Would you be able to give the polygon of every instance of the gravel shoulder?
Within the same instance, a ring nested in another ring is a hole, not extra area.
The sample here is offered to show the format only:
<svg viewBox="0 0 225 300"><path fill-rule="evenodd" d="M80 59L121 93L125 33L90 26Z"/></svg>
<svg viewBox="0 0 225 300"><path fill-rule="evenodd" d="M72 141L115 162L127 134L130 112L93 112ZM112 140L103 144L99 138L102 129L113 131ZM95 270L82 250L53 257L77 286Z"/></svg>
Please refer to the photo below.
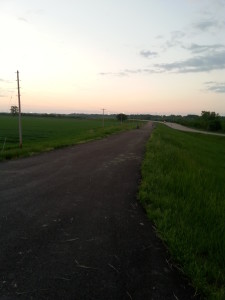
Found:
<svg viewBox="0 0 225 300"><path fill-rule="evenodd" d="M174 299L192 299L195 292L186 279L172 264L167 250L155 233L153 225L138 202L136 197L141 176L141 163L144 155L146 143L153 129L153 125L150 121L146 126L140 129L113 135L105 139L37 155L33 157L0 163L0 226L1 230L0 241L0 300L25 299L103 299Z"/></svg>

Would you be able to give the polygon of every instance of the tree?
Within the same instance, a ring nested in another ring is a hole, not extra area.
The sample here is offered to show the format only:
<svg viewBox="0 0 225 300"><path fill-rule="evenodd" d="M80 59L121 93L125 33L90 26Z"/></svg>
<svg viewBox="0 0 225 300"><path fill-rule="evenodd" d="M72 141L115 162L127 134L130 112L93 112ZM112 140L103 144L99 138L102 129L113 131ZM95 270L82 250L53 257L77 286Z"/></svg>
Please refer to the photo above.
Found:
<svg viewBox="0 0 225 300"><path fill-rule="evenodd" d="M18 107L16 106L11 106L10 111L13 116L14 116L18 115L19 111Z"/></svg>
<svg viewBox="0 0 225 300"><path fill-rule="evenodd" d="M202 111L201 116L202 121L204 129L212 131L217 131L221 129L222 128L219 114L217 114L214 112L206 111Z"/></svg>
<svg viewBox="0 0 225 300"><path fill-rule="evenodd" d="M121 113L116 116L117 120L121 122L122 124L122 122L127 120L127 115L126 115L122 113Z"/></svg>

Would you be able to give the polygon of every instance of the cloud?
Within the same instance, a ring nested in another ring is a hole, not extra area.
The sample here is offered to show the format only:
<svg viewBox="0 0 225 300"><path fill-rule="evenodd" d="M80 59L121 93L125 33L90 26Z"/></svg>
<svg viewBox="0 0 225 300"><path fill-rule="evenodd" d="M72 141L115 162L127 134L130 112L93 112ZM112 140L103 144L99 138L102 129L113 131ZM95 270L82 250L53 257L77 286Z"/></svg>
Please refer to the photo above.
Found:
<svg viewBox="0 0 225 300"><path fill-rule="evenodd" d="M157 68L137 68L135 69L124 69L123 71L117 72L103 72L99 73L99 75L104 76L114 76L123 77L131 75L140 74L147 74L162 73L163 71L161 69Z"/></svg>
<svg viewBox="0 0 225 300"><path fill-rule="evenodd" d="M43 9L39 9L33 10L35 9L31 10L28 10L27 13L30 14L36 14L37 15L44 14L45 11Z"/></svg>
<svg viewBox="0 0 225 300"><path fill-rule="evenodd" d="M130 75L128 74L146 74L159 73L155 70L150 68L139 68L137 69L127 69L123 70L127 73L126 74Z"/></svg>
<svg viewBox="0 0 225 300"><path fill-rule="evenodd" d="M159 73L163 71L149 68L137 68L135 69L125 69L121 71L117 72L100 72L99 75L104 76L111 76L122 77L126 77L130 75L141 74L146 74Z"/></svg>
<svg viewBox="0 0 225 300"><path fill-rule="evenodd" d="M25 13L26 17L22 16L17 18L17 20L22 22L29 23L29 21L28 21L30 17L33 17L35 15L42 15L44 12L44 10L40 9L38 10L29 10Z"/></svg>
<svg viewBox="0 0 225 300"><path fill-rule="evenodd" d="M122 71L120 72L100 72L99 75L104 76L113 76L122 77L127 76L126 72Z"/></svg>
<svg viewBox="0 0 225 300"><path fill-rule="evenodd" d="M149 67L143 68L125 69L118 72L102 72L98 75L105 76L112 76L123 77L131 75L140 74L147 74L171 73L195 73L208 72L216 70L225 70L225 45L220 44L210 45L206 45L190 44L192 45L183 47L189 50L193 53L198 55L192 57L184 60L179 61L175 61L168 63L163 63L153 64ZM219 92L221 87L212 85L214 86L209 86L209 90L213 90ZM144 55L148 56L149 55L146 50ZM215 51L219 49L221 51Z"/></svg>
<svg viewBox="0 0 225 300"><path fill-rule="evenodd" d="M178 40L179 38L179 40L186 36L186 33L182 31L176 30L177 31L172 31L171 34L171 39L174 40Z"/></svg>
<svg viewBox="0 0 225 300"><path fill-rule="evenodd" d="M162 46L163 51L165 51L170 48L178 46L182 46L182 40L187 34L183 31L172 31L170 34L170 38L166 41L165 42Z"/></svg>
<svg viewBox="0 0 225 300"><path fill-rule="evenodd" d="M221 52L212 53L204 56L199 56L187 59L188 60L180 61L176 61L171 63L161 64L157 64L153 66L156 67L160 69L165 72L185 73L189 73L194 72L192 73L201 72L207 72L215 70L220 70L225 69L225 51L221 51Z"/></svg>
<svg viewBox="0 0 225 300"><path fill-rule="evenodd" d="M225 82L220 82L208 81L210 82L205 82L205 85L208 87L206 88L209 92L210 91L217 93L225 93Z"/></svg>
<svg viewBox="0 0 225 300"><path fill-rule="evenodd" d="M16 18L20 21L28 23L28 20L26 18L22 17L20 17Z"/></svg>
<svg viewBox="0 0 225 300"><path fill-rule="evenodd" d="M0 78L0 82L5 83L13 83L13 81L7 80Z"/></svg>
<svg viewBox="0 0 225 300"><path fill-rule="evenodd" d="M3 83L8 83L10 82L4 79L0 78L0 82Z"/></svg>
<svg viewBox="0 0 225 300"><path fill-rule="evenodd" d="M189 50L194 54L206 52L213 52L217 50L225 49L225 45L220 44L208 45L201 45L193 43L189 46L185 46L183 45L182 47L187 50Z"/></svg>
<svg viewBox="0 0 225 300"><path fill-rule="evenodd" d="M161 39L165 37L162 35L158 35L154 37L156 38L154 39Z"/></svg>
<svg viewBox="0 0 225 300"><path fill-rule="evenodd" d="M121 76L119 77L127 76L131 74L152 74L169 72L170 73L192 73L209 72L215 70L225 70L225 50L220 52L212 53L202 56L198 56L181 61L176 61L171 63L167 63L155 64L150 68L125 69L119 72L103 72L98 74L105 76L107 75L116 76Z"/></svg>
<svg viewBox="0 0 225 300"><path fill-rule="evenodd" d="M158 55L158 53L156 52L151 51L147 50L142 50L141 52L140 50L140 55L146 58L154 57Z"/></svg>
<svg viewBox="0 0 225 300"><path fill-rule="evenodd" d="M209 19L211 20L204 20L194 23L193 26L194 28L204 32L209 31L211 29L215 29L216 27L216 29L221 27L221 23L219 21L213 20Z"/></svg>

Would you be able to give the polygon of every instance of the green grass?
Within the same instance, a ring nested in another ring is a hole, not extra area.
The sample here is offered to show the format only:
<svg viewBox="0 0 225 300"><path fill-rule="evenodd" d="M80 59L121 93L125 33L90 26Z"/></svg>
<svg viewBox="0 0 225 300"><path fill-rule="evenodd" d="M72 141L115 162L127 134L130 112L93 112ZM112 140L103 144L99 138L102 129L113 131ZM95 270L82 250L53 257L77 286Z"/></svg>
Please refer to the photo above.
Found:
<svg viewBox="0 0 225 300"><path fill-rule="evenodd" d="M142 167L142 181L139 193L140 200L146 209L149 217L155 222L159 234L168 246L172 255L191 279L195 287L210 299L225 299L225 138L223 137L176 131L159 123L147 145L146 154Z"/></svg>
<svg viewBox="0 0 225 300"><path fill-rule="evenodd" d="M77 120L69 118L34 117L26 116L22 117L23 145L22 149L19 148L18 117L8 116L0 116L0 160L10 159L15 158L33 155L33 154L80 143L91 140L102 138L110 134L136 127L137 122L124 122L122 125L115 120L105 118L104 129L102 125L102 120L98 119L88 120Z"/></svg>

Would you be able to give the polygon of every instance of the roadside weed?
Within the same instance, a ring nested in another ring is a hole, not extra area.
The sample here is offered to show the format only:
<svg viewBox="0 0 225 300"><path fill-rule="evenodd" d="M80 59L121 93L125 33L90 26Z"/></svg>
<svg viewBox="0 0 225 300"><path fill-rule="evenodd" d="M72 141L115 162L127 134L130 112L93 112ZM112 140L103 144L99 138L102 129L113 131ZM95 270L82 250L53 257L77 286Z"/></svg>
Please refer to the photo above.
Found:
<svg viewBox="0 0 225 300"><path fill-rule="evenodd" d="M139 197L149 216L155 223L161 237L167 244L173 256L192 280L195 287L205 293L209 299L225 299L225 175L225 138L194 133L180 132L160 124L155 130L147 146L145 158L142 167L142 181L139 192Z"/></svg>

